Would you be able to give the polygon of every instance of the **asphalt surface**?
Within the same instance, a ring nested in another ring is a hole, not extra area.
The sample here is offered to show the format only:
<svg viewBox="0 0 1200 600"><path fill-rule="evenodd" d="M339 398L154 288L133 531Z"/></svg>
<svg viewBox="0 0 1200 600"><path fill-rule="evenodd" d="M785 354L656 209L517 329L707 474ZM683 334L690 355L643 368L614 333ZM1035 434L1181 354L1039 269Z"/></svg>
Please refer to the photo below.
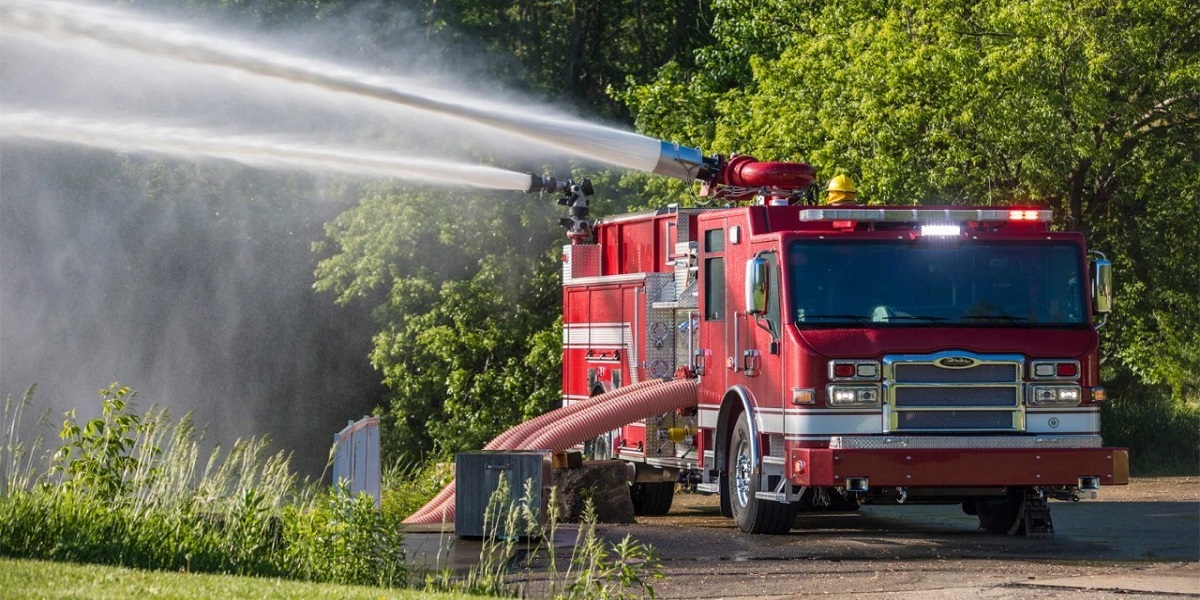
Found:
<svg viewBox="0 0 1200 600"><path fill-rule="evenodd" d="M1048 598L1102 600L1121 598L1200 598L1200 478L1136 479L1130 486L1103 488L1098 500L1050 503L1055 535L1039 538L995 535L979 530L977 518L963 514L957 506L871 505L850 514L802 514L790 534L779 536L747 535L720 515L716 497L678 493L669 516L643 518L635 525L599 525L597 531L612 543L628 535L655 548L666 577L652 583L659 598L902 598L909 600L964 598L993 599ZM458 540L442 553L442 566L467 566L478 559L479 542ZM565 526L554 542L558 548L573 545L575 529ZM522 574L537 590L539 579L538 560Z"/></svg>

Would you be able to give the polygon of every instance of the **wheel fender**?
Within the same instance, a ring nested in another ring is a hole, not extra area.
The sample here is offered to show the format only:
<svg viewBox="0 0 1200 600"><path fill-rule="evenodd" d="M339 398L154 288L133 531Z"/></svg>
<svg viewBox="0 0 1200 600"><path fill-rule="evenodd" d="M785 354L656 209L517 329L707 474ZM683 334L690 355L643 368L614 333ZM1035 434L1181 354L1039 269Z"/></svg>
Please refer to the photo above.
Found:
<svg viewBox="0 0 1200 600"><path fill-rule="evenodd" d="M760 423L758 423L758 414L753 409L754 404L751 393L744 386L738 385L727 390L718 415L717 428L715 435L714 463L718 470L724 471L727 460L728 447L733 423L743 411L748 415L748 422L751 432L751 447L752 461L756 469L760 469L761 461L761 449L759 445L759 439Z"/></svg>

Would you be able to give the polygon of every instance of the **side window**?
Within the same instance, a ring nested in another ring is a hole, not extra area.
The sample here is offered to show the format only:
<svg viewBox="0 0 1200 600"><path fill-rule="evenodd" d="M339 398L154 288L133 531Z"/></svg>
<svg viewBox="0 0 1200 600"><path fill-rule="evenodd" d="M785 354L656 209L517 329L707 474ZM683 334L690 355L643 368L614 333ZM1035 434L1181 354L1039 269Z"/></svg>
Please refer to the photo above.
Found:
<svg viewBox="0 0 1200 600"><path fill-rule="evenodd" d="M706 257L704 261L704 299L705 305L704 316L705 320L722 321L725 310L725 270L723 257L710 255L723 253L724 235L724 229L712 229L704 231L704 250Z"/></svg>
<svg viewBox="0 0 1200 600"><path fill-rule="evenodd" d="M780 305L781 301L780 276L777 256L773 251L764 255L769 265L770 280L769 278L767 307L765 318L774 337L778 338L781 333L781 312Z"/></svg>
<svg viewBox="0 0 1200 600"><path fill-rule="evenodd" d="M705 259L705 320L723 320L725 306L725 292L724 287L725 275L723 257Z"/></svg>

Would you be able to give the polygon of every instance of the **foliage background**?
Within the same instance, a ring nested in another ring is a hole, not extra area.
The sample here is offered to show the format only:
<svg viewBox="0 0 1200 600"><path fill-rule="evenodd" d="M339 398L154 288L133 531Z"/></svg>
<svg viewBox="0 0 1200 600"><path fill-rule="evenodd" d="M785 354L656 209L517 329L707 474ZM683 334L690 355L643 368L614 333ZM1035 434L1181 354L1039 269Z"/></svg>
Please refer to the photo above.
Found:
<svg viewBox="0 0 1200 600"><path fill-rule="evenodd" d="M405 3L350 0L177 0L169 9L200 17L213 14L272 33L327 27L343 33L336 52L386 71L417 55L435 57L478 79L482 90L515 92L572 109L579 115L714 152L747 152L766 160L803 160L815 165L820 179L844 172L858 182L864 199L876 203L1044 203L1054 208L1057 228L1082 230L1117 265L1117 310L1102 333L1105 381L1121 410L1109 410L1119 420L1148 412L1130 407L1159 406L1182 415L1178 432L1196 431L1200 374L1200 7L1194 0L1049 1L781 0L422 0ZM479 446L498 432L559 402L557 248L562 242L549 201L503 194L448 192L381 184L338 192L353 204L303 241L316 243L315 287L321 298L370 316L370 361L385 386L375 411L387 417L386 446L393 459L415 460ZM596 214L690 199L678 183L611 171L584 171L576 164L574 174L597 180ZM1110 443L1141 443L1127 426L1105 423ZM1200 450L1193 435L1182 440L1184 464L1200 465ZM133 6L162 11L165 3L136 0ZM503 155L480 157L505 167Z"/></svg>

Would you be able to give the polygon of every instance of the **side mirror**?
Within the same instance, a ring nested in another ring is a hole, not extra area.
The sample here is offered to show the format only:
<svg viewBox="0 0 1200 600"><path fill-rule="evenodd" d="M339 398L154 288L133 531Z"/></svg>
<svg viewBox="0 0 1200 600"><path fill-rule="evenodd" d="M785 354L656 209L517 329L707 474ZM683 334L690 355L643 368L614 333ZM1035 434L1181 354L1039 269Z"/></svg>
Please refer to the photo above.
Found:
<svg viewBox="0 0 1200 600"><path fill-rule="evenodd" d="M1092 282L1093 310L1095 314L1107 315L1112 312L1113 295L1112 282L1112 263L1102 256L1095 260Z"/></svg>
<svg viewBox="0 0 1200 600"><path fill-rule="evenodd" d="M769 263L765 258L756 257L747 261L745 276L745 312L752 315L761 315L766 313L768 299Z"/></svg>

